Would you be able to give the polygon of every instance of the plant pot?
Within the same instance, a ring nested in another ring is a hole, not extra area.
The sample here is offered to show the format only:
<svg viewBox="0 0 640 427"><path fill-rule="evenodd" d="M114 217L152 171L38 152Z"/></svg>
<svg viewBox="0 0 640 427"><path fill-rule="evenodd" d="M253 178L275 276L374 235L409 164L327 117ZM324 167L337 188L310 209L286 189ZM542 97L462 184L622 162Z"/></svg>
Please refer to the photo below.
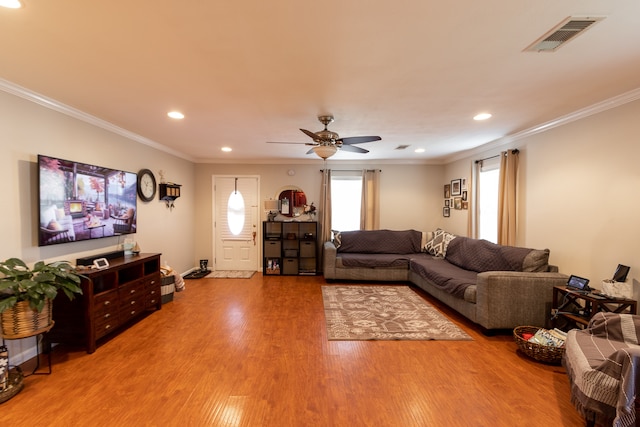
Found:
<svg viewBox="0 0 640 427"><path fill-rule="evenodd" d="M0 313L0 336L7 339L17 339L24 338L40 334L49 331L53 325L52 314L52 301L48 299L45 304L41 312L31 309L28 301L19 301L11 308Z"/></svg>

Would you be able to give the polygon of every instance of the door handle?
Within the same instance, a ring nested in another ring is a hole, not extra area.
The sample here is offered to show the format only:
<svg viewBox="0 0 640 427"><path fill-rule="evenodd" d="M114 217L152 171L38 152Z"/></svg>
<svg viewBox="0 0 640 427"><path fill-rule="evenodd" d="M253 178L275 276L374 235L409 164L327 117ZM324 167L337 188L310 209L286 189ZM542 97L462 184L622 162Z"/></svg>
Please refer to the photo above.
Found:
<svg viewBox="0 0 640 427"><path fill-rule="evenodd" d="M256 238L257 232L255 230L252 234L254 247L256 244Z"/></svg>

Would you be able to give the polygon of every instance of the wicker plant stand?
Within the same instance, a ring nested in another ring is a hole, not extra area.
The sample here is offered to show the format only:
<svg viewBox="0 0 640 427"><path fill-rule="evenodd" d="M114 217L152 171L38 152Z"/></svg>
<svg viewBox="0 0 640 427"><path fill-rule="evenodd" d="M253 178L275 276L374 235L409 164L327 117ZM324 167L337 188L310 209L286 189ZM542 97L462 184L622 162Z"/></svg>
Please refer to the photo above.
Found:
<svg viewBox="0 0 640 427"><path fill-rule="evenodd" d="M524 339L522 335L526 333L534 334L541 328L533 326L518 326L513 331L513 336L518 347L524 354L533 359L544 363L555 364L560 364L565 351L565 347L560 347L548 346L530 342Z"/></svg>
<svg viewBox="0 0 640 427"><path fill-rule="evenodd" d="M51 355L50 348L47 353L48 365L48 372L38 372L40 368L40 336L45 334L51 330L55 323L52 319L52 301L48 299L41 313L31 309L27 301L20 301L12 308L0 313L0 336L3 340L14 340L35 337L36 341L36 362L33 371L25 376L39 374L51 374L52 370ZM22 372L19 377L23 377Z"/></svg>

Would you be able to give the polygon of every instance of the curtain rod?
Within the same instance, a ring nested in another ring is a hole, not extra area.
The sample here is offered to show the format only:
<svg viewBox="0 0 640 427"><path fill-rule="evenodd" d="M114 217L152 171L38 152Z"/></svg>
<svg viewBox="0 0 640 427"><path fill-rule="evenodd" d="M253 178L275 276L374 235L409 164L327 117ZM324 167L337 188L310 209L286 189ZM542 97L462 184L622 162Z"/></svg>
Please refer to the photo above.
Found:
<svg viewBox="0 0 640 427"><path fill-rule="evenodd" d="M499 157L502 155L500 154L493 156L487 158L481 159L475 161L476 164L481 162L487 160ZM520 152L519 151L518 149L514 149L510 151L512 151L512 154L516 154Z"/></svg>
<svg viewBox="0 0 640 427"><path fill-rule="evenodd" d="M358 172L362 171L362 169L354 170L348 170L332 169L328 169L332 171L345 172ZM367 169L364 171L369 172L376 172L374 171L382 172L382 170L380 169ZM320 169L320 172L324 172L324 169Z"/></svg>

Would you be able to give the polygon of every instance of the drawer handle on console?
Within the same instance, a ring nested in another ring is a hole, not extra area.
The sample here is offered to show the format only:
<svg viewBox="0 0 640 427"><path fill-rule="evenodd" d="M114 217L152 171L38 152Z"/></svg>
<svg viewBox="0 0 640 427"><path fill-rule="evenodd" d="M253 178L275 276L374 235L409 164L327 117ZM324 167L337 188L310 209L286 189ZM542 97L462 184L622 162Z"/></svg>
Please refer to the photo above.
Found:
<svg viewBox="0 0 640 427"><path fill-rule="evenodd" d="M135 299L134 301L133 299L130 303L131 305L135 305L136 303Z"/></svg>
<svg viewBox="0 0 640 427"><path fill-rule="evenodd" d="M108 324L106 325L105 326L105 330L109 329L112 327L110 326L112 325Z"/></svg>
<svg viewBox="0 0 640 427"><path fill-rule="evenodd" d="M109 302L108 300L104 302L104 304L105 306L110 304L110 300Z"/></svg>
<svg viewBox="0 0 640 427"><path fill-rule="evenodd" d="M105 319L110 317L110 313L108 313L104 315L104 317Z"/></svg>
<svg viewBox="0 0 640 427"><path fill-rule="evenodd" d="M131 310L131 315L133 315L137 312L134 310L132 312Z"/></svg>

